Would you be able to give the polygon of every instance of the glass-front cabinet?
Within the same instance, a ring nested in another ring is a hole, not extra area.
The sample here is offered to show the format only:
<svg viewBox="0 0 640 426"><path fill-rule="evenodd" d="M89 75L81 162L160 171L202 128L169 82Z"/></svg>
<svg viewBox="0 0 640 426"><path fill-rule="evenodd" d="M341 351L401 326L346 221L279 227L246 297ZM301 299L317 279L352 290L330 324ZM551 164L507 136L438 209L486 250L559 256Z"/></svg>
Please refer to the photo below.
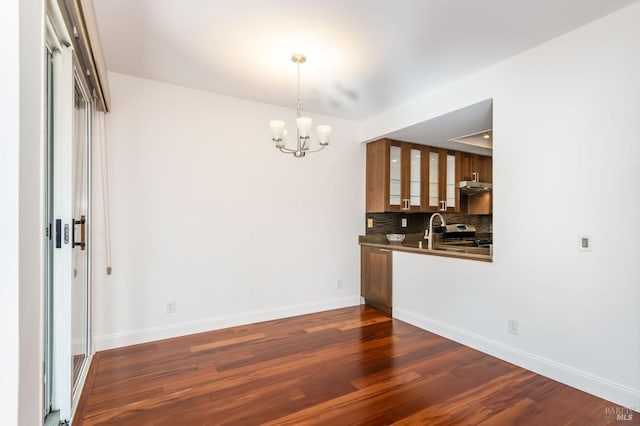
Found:
<svg viewBox="0 0 640 426"><path fill-rule="evenodd" d="M388 141L388 156L389 160L388 164L389 176L387 184L389 189L388 194L388 204L385 211L412 211L419 212L422 208L422 178L421 173L422 147L418 145L402 142L392 141Z"/></svg>
<svg viewBox="0 0 640 426"><path fill-rule="evenodd" d="M459 162L459 153L452 151L430 147L424 147L428 157L428 184L426 185L428 202L424 211L435 212L459 212L458 166Z"/></svg>
<svg viewBox="0 0 640 426"><path fill-rule="evenodd" d="M459 192L457 184L459 157L455 151L385 139L367 144L367 169L366 208L367 212L431 212L440 211L455 212L459 211Z"/></svg>

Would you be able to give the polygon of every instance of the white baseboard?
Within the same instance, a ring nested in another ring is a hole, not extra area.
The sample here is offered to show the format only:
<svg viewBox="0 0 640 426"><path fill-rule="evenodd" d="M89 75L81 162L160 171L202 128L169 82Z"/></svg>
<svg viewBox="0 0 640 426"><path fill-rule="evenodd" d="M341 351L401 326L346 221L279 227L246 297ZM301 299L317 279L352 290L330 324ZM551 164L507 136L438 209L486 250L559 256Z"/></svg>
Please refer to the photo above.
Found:
<svg viewBox="0 0 640 426"><path fill-rule="evenodd" d="M305 304L293 305L258 311L253 311L199 320L165 325L99 336L95 336L95 349L99 351L137 344L213 330L266 321L294 316L359 305L360 301L359 295L340 298Z"/></svg>
<svg viewBox="0 0 640 426"><path fill-rule="evenodd" d="M393 317L415 326L447 338L539 374L635 411L640 413L640 390L634 389L554 361L519 349L503 343L489 339L485 337L400 308L393 307Z"/></svg>

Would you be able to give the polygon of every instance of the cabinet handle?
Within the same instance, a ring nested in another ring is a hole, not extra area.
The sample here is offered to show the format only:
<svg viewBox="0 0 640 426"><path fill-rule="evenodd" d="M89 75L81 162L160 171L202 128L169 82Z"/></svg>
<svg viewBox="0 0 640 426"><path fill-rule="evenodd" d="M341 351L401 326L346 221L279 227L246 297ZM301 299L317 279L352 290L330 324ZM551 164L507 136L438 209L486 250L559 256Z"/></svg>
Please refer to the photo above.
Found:
<svg viewBox="0 0 640 426"><path fill-rule="evenodd" d="M379 248L381 249L377 249L381 252L389 252L392 250L386 249Z"/></svg>

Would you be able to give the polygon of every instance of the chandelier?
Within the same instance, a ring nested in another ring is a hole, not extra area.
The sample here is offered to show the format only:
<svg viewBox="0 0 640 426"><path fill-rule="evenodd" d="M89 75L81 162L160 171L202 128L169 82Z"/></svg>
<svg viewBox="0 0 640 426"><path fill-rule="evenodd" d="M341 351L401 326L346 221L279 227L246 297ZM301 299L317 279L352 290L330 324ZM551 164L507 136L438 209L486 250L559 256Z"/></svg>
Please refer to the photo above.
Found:
<svg viewBox="0 0 640 426"><path fill-rule="evenodd" d="M292 54L291 60L297 65L297 98L296 103L297 117L296 121L297 125L297 144L296 148L290 148L286 146L287 138L287 131L285 128L285 122L280 120L270 120L270 125L272 141L275 142L275 147L284 153L292 153L295 157L300 158L304 157L306 153L317 152L325 148L329 143L329 139L331 132L331 127L327 125L321 125L317 127L317 131L319 148L314 150L310 150L310 133L312 125L312 118L301 116L300 87L300 65L306 62L306 56L299 53Z"/></svg>

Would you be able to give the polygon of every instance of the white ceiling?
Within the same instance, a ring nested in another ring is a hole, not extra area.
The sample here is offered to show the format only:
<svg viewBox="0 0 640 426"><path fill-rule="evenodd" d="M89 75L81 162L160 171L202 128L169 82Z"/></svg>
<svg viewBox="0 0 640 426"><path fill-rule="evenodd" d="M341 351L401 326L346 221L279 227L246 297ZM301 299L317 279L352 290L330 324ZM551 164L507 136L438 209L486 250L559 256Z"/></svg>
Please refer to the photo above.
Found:
<svg viewBox="0 0 640 426"><path fill-rule="evenodd" d="M352 119L363 119L392 108L419 94L481 69L571 30L632 3L637 0L280 0L276 1L254 0L94 0L95 8L107 66L112 71L287 107L295 107L295 66L290 60L291 54L298 51L307 54L308 60L302 67L302 106L305 111Z"/></svg>
<svg viewBox="0 0 640 426"><path fill-rule="evenodd" d="M492 156L492 143L491 148L453 141L451 139L463 137L492 129L493 121L493 109L492 100L488 99L411 126L381 136L397 140L450 149L484 155Z"/></svg>

